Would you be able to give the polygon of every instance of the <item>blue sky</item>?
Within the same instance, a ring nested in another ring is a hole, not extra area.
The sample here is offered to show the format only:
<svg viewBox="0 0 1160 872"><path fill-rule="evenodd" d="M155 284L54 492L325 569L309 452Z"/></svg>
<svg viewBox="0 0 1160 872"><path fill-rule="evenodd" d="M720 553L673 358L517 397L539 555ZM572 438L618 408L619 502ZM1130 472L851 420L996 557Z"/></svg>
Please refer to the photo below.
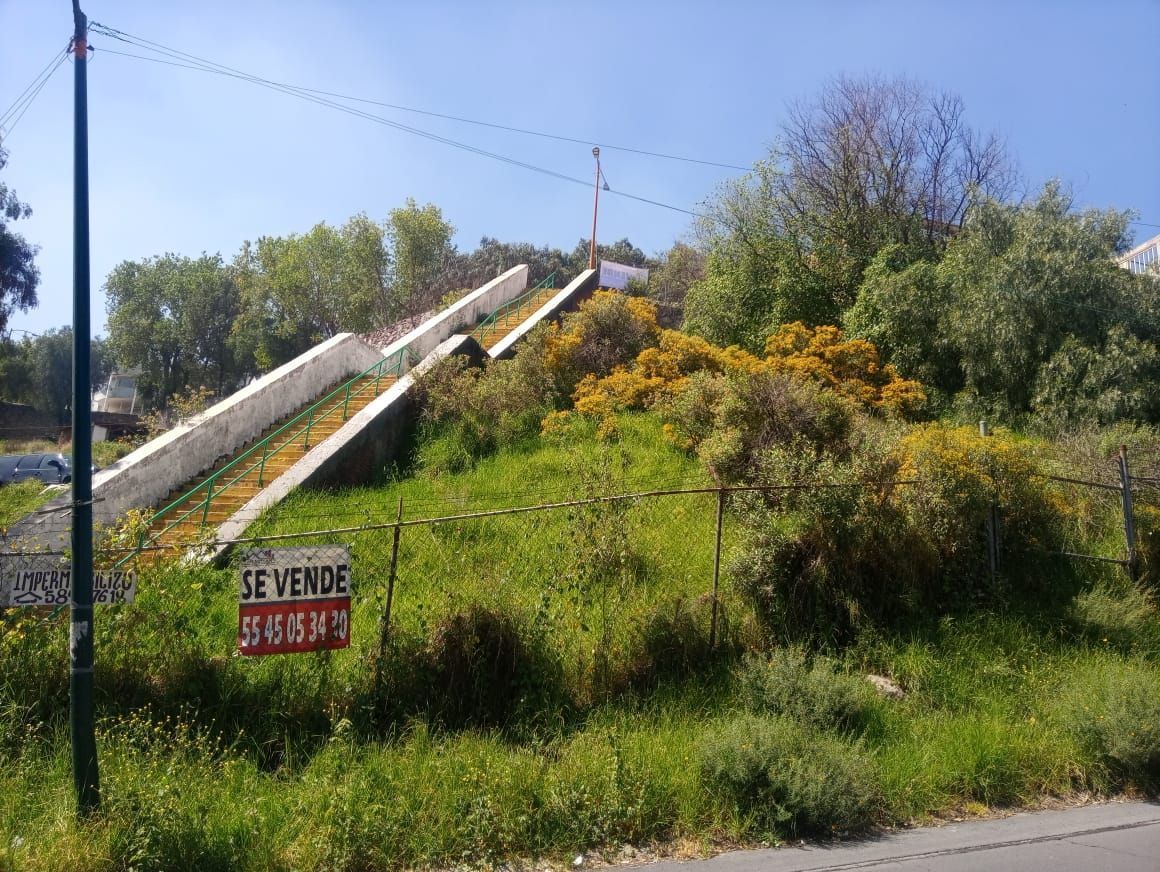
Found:
<svg viewBox="0 0 1160 872"><path fill-rule="evenodd" d="M269 79L591 140L744 165L762 156L794 98L809 97L837 73L905 74L963 96L971 124L1004 134L1030 188L1054 176L1071 183L1078 204L1136 209L1143 221L1160 225L1160 4L1157 0L1009 0L1005 2L608 2L324 2L86 0L90 19ZM458 150L239 81L100 53L102 48L138 51L96 34L89 73L94 326L104 329L103 278L117 262L168 252L233 254L245 239L306 230L319 221L340 222L360 210L379 220L407 197L438 204L457 229L456 243L468 250L484 235L570 248L591 229L591 190ZM40 249L40 307L12 319L12 326L36 332L71 321L71 65L62 66L4 144L11 153L3 178L36 213L15 226ZM6 108L72 33L70 0L0 0L0 111ZM604 151L604 170L612 187L693 210L733 171ZM555 142L371 107L388 118L586 180L593 173L590 146ZM689 216L608 195L601 200L600 239L628 238L648 252L663 250L688 230ZM1160 232L1160 227L1134 226L1138 241Z"/></svg>

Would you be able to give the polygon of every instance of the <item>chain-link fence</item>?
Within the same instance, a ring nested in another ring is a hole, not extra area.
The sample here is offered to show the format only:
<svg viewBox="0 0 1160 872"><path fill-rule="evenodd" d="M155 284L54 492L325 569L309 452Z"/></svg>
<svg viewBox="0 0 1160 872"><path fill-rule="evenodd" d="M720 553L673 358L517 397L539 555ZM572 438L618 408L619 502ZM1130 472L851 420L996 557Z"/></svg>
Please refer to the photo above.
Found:
<svg viewBox="0 0 1160 872"><path fill-rule="evenodd" d="M884 499L891 488L914 486L916 481L807 482L731 488L681 486L628 493L590 493L577 498L519 505L526 494L502 494L440 506L399 504L388 516L381 510L346 523L312 526L316 519L297 517L296 530L225 542L202 542L200 555L218 554L241 601L236 650L244 654L351 647L356 657L378 664L393 644L424 645L452 656L506 656L502 637L472 650L471 642L515 628L512 638L532 638L563 673L567 686L591 690L649 681L668 670L680 672L719 649L740 643L753 613L751 591L743 591L730 567L731 560L754 543L754 518L776 526L784 503L774 495L848 489ZM1100 470L1050 465L1035 476L1065 511L1066 525L1051 553L1069 559L1116 564L1136 577L1150 558L1138 541L1137 519L1148 516L1146 535L1152 536L1160 478L1135 475L1126 456ZM68 602L57 583L57 600L26 601L29 583L67 569L66 555L9 550L1 554L6 628L54 620ZM174 572L175 560L147 551L136 553L115 548L98 549L97 566L135 571L146 588L154 572ZM981 552L977 573L1003 573L1013 544L996 516L979 531L995 549ZM246 606L247 567L261 567L266 560L265 597ZM345 566L347 590L338 591L338 567ZM113 603L119 580L103 582ZM757 500L767 512L759 516L748 510ZM317 547L342 550L319 559ZM335 604L340 594L349 594L349 604ZM799 549L803 559L822 559Z"/></svg>

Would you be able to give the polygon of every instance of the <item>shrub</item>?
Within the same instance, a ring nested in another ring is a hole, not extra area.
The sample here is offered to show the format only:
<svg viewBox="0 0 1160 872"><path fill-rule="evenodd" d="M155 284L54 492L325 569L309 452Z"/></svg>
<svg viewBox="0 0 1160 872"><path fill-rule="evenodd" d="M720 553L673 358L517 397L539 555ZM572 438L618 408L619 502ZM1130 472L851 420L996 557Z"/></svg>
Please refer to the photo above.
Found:
<svg viewBox="0 0 1160 872"><path fill-rule="evenodd" d="M1160 678L1143 662L1102 659L1090 667L1076 671L1060 689L1056 697L1056 714L1090 753L1097 757L1114 777L1149 788L1160 788Z"/></svg>
<svg viewBox="0 0 1160 872"><path fill-rule="evenodd" d="M892 498L895 467L888 456L868 450L843 463L826 454L818 458L810 445L797 444L768 450L762 457L754 477L758 482L809 481L812 486L749 494L738 500L745 539L728 568L735 585L751 599L769 641L799 641L825 645L844 645L867 623L890 623L913 613L924 595L923 583L935 571L927 554L915 545L915 537Z"/></svg>
<svg viewBox="0 0 1160 872"><path fill-rule="evenodd" d="M841 673L835 660L821 656L810 658L800 646L778 649L769 658L750 655L738 670L740 694L747 707L756 712L788 716L801 723L820 729L861 732L866 729L879 709L878 697L872 687L860 676Z"/></svg>
<svg viewBox="0 0 1160 872"><path fill-rule="evenodd" d="M793 443L809 447L813 452L843 452L854 421L853 411L847 400L788 374L760 370L755 372L736 372L726 376L701 375L687 380L684 385L662 409L667 434L678 444L694 450L725 482L751 481L762 453L773 447Z"/></svg>
<svg viewBox="0 0 1160 872"><path fill-rule="evenodd" d="M838 829L853 831L865 829L873 822L881 804L873 766L858 744L839 737L815 733L789 719L739 715L721 724L706 737L701 755L700 773L707 786L728 796L751 823L751 828L756 834L805 835L831 834Z"/></svg>
<svg viewBox="0 0 1160 872"><path fill-rule="evenodd" d="M448 617L435 627L424 653L426 686L418 689L425 697L428 714L436 721L450 727L474 726L491 727L507 725L516 717L538 711L548 713L557 709L562 700L561 679L557 664L513 618L506 614L477 605Z"/></svg>
<svg viewBox="0 0 1160 872"><path fill-rule="evenodd" d="M1117 569L1114 574L1108 576L1077 596L1072 605L1072 617L1081 632L1094 643L1111 646L1126 653L1147 656L1160 656L1160 617L1152 590L1142 585L1130 583Z"/></svg>
<svg viewBox="0 0 1160 872"><path fill-rule="evenodd" d="M545 362L561 395L570 395L582 378L590 373L600 377L607 375L618 365L629 363L645 348L657 344L660 330L657 324L655 305L643 298L631 297L615 292L598 291L575 311L565 314L560 325L555 325L548 331L545 346Z"/></svg>
<svg viewBox="0 0 1160 872"><path fill-rule="evenodd" d="M658 345L642 350L631 367L617 366L604 378L590 372L579 381L574 396L576 413L607 421L617 412L629 409L643 409L670 402L690 388L691 379L699 377L696 387L704 387L707 374L723 374L740 383L759 388L799 381L826 389L864 408L896 414L913 414L926 400L919 383L901 379L891 366L881 366L875 346L863 340L842 341L838 328L820 327L814 330L799 323L785 325L767 341L767 357L763 360L738 347L719 348L700 338L669 330L661 331ZM679 442L690 442L690 433L678 436Z"/></svg>
<svg viewBox="0 0 1160 872"><path fill-rule="evenodd" d="M1062 524L1061 509L1053 504L1028 452L1003 430L983 439L973 428L933 424L917 427L901 439L897 452L900 478L917 481L897 491L897 502L926 549L939 563L942 582L935 594L954 599L977 598L996 593L985 589L987 570L986 518L993 502L997 503L1004 561L1019 568L1023 580L1035 580L1035 567L1043 567L1041 552L1054 546Z"/></svg>
<svg viewBox="0 0 1160 872"><path fill-rule="evenodd" d="M419 381L419 394L428 431L419 459L423 467L436 472L455 472L467 468L475 460L494 452L499 445L534 436L539 430L541 421L557 401L554 386L545 368L542 342L530 337L514 358L507 360L489 360L483 368L472 367L467 359L460 356L445 358L425 373Z"/></svg>
<svg viewBox="0 0 1160 872"><path fill-rule="evenodd" d="M892 365L881 363L877 348L865 339L845 339L842 330L833 326L808 327L800 321L782 325L766 342L766 359L775 371L787 371L818 382L866 407L906 415L920 411L927 401L921 385L916 381L903 379Z"/></svg>
<svg viewBox="0 0 1160 872"><path fill-rule="evenodd" d="M681 679L694 675L737 655L739 645L723 604L719 603L716 648L710 646L712 614L712 599L709 594L696 599L677 597L661 603L644 615L640 621L629 654L625 683L634 688L647 689L666 679Z"/></svg>

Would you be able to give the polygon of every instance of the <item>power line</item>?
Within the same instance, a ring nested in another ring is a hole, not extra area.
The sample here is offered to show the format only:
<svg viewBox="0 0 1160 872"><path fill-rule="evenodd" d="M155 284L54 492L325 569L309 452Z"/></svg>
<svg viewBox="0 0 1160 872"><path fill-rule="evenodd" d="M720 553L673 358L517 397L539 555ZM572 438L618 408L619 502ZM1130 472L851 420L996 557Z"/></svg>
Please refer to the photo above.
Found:
<svg viewBox="0 0 1160 872"><path fill-rule="evenodd" d="M0 127L7 126L6 135L10 135L13 130L43 89L51 77L68 57L68 48L57 52L50 61L4 112L0 117Z"/></svg>
<svg viewBox="0 0 1160 872"><path fill-rule="evenodd" d="M431 117L574 144L598 145L603 149L618 151L656 158L747 172L752 168L735 164L661 152L621 145L609 145L595 139L574 137L467 117L308 87L279 83L298 91L386 108ZM197 57L167 47L141 37L133 36L94 22L94 29L107 35L129 37L146 46L177 53L192 60ZM213 66L236 73L240 71L213 62Z"/></svg>
<svg viewBox="0 0 1160 872"><path fill-rule="evenodd" d="M166 56L174 60L166 60L107 49L100 50L113 54L212 73L238 79L330 108L401 131L485 157L585 187L591 183L585 180L417 128L324 98L297 87L258 76L118 31L93 21L92 30L141 49ZM610 193L626 198L696 217L704 217L697 212L620 190L610 188Z"/></svg>

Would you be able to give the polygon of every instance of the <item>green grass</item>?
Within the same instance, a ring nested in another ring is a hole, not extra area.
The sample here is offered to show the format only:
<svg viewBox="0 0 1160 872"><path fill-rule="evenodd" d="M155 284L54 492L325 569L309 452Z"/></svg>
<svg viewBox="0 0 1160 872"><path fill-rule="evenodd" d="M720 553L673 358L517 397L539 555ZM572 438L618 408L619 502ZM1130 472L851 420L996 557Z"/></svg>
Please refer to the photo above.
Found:
<svg viewBox="0 0 1160 872"><path fill-rule="evenodd" d="M6 529L14 523L41 506L55 495L64 492L60 490L47 490L44 484L37 480L31 479L0 487L0 528Z"/></svg>
<svg viewBox="0 0 1160 872"><path fill-rule="evenodd" d="M1044 796L1154 788L1160 724L1160 621L1150 595L1098 568L1074 599L1034 610L954 617L901 632L867 633L829 661L790 661L756 681L739 659L704 656L705 594L712 579L713 497L661 497L612 514L571 509L404 529L383 687L372 684L391 543L390 531L351 532L356 568L352 647L327 654L253 658L235 656L237 570L170 566L142 569L137 603L100 610L95 637L104 812L83 826L73 820L67 725L67 624L38 614L10 612L0 619L0 869L367 870L496 863L517 855L570 859L576 852L673 841L710 846L846 829L849 822L901 823L954 812L1039 802ZM666 446L654 418L624 417L620 450L604 449L593 440L514 446L458 475L413 475L375 487L295 495L254 529L267 535L393 519L401 496L406 518L444 516L472 507L550 501L598 490L639 490L667 482L705 483L695 462ZM724 581L730 655L753 644L752 615ZM487 718L454 720L455 702L474 693L501 697L507 707ZM861 694L862 672L892 675L908 692L901 702ZM510 618L513 628L476 622L473 637L450 619L481 605ZM478 657L465 685L446 656L458 643ZM486 660L509 640L518 636L514 673ZM592 563L613 567L610 583L593 579Z"/></svg>
<svg viewBox="0 0 1160 872"><path fill-rule="evenodd" d="M14 484L0 487L0 529L5 529L56 496L66 492L62 489L47 490L42 482L34 480L27 480ZM120 442L102 442L93 444L93 457L95 465L104 468L132 451L132 445ZM7 442L0 450L0 454L11 453L63 453L67 455L71 450L70 446L60 446L48 441L39 440L30 442Z"/></svg>

